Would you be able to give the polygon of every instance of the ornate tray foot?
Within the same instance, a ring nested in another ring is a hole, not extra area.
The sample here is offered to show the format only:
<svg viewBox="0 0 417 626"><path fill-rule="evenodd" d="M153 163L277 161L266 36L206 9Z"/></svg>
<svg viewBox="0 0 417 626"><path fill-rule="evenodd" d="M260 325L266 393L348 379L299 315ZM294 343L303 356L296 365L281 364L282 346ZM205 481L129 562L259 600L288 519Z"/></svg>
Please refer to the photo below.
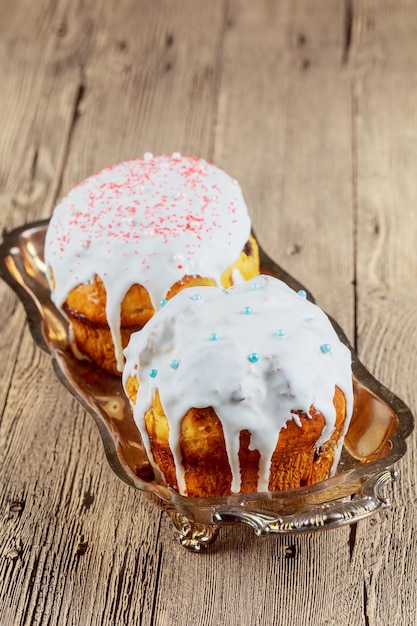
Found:
<svg viewBox="0 0 417 626"><path fill-rule="evenodd" d="M180 544L184 547L193 552L202 552L211 544L216 540L219 530L219 526L212 524L205 524L192 522L187 517L170 507L165 508L176 530Z"/></svg>

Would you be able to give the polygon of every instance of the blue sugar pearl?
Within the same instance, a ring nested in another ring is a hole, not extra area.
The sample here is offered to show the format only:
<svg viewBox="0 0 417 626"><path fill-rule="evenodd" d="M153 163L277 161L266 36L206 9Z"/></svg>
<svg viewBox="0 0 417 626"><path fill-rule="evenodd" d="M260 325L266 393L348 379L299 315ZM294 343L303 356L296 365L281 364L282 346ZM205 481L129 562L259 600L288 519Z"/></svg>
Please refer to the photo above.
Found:
<svg viewBox="0 0 417 626"><path fill-rule="evenodd" d="M315 321L315 318L313 317L308 317L304 319L306 320L305 321L310 323Z"/></svg>
<svg viewBox="0 0 417 626"><path fill-rule="evenodd" d="M259 361L260 357L258 353L254 352L249 355L248 354L248 359L251 363L255 363Z"/></svg>
<svg viewBox="0 0 417 626"><path fill-rule="evenodd" d="M331 348L330 344L326 343L320 346L320 349L323 354L327 354L327 353L331 352Z"/></svg>
<svg viewBox="0 0 417 626"><path fill-rule="evenodd" d="M276 336L281 338L286 337L287 334L285 330L283 329L278 329L276 332Z"/></svg>
<svg viewBox="0 0 417 626"><path fill-rule="evenodd" d="M251 289L254 291L258 291L261 288L259 283L254 283L251 285Z"/></svg>
<svg viewBox="0 0 417 626"><path fill-rule="evenodd" d="M227 295L229 292L229 290L227 289L223 289L223 293Z"/></svg>
<svg viewBox="0 0 417 626"><path fill-rule="evenodd" d="M200 294L194 294L191 296L191 300L196 301L201 300L201 298Z"/></svg>
<svg viewBox="0 0 417 626"><path fill-rule="evenodd" d="M161 299L160 302L160 306L163 307L167 304L168 300L166 299Z"/></svg>
<svg viewBox="0 0 417 626"><path fill-rule="evenodd" d="M252 308L249 306L245 306L243 309L243 314L248 315L252 314Z"/></svg>
<svg viewBox="0 0 417 626"><path fill-rule="evenodd" d="M174 370L178 369L179 365L179 361L175 359L174 359L169 362L169 367Z"/></svg>
<svg viewBox="0 0 417 626"><path fill-rule="evenodd" d="M151 378L155 378L156 377L158 372L157 371L156 369L152 369L149 371L149 375Z"/></svg>
<svg viewBox="0 0 417 626"><path fill-rule="evenodd" d="M214 342L218 341L219 339L219 335L217 333L213 332L214 333L211 333L209 337L209 341Z"/></svg>
<svg viewBox="0 0 417 626"><path fill-rule="evenodd" d="M297 293L300 297L305 298L307 298L307 293L304 289L300 289Z"/></svg>

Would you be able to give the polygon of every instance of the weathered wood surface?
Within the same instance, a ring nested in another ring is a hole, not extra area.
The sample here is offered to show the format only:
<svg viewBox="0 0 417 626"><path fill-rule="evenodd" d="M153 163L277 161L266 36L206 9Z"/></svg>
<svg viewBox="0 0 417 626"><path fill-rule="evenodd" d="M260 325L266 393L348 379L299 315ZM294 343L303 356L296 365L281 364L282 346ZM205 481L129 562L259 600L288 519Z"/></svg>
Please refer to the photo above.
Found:
<svg viewBox="0 0 417 626"><path fill-rule="evenodd" d="M241 181L258 237L267 251L314 293L319 304L339 321L368 367L415 410L417 406L415 381L417 345L417 73L417 1L260 1L127 0L91 2L0 0L0 227L8 229L49 215L56 201L78 181L105 165L142 154L178 151L210 158ZM416 434L410 438L408 455L398 464L401 480L392 488L393 507L356 526L322 534L260 540L241 527L222 529L218 543L204 555L189 554L176 543L168 520L139 494L119 481L108 467L94 422L55 380L48 357L33 346L21 304L5 284L0 282L0 475L0 626L59 625L269 625L412 626L417 624L417 587Z"/></svg>

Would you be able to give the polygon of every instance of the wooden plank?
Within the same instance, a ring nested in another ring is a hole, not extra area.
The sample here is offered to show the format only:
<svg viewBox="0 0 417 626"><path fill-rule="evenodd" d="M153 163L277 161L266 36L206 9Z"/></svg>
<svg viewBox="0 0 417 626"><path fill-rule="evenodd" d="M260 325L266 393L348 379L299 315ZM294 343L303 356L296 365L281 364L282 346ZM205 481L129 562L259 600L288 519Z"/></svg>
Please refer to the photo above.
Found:
<svg viewBox="0 0 417 626"><path fill-rule="evenodd" d="M124 595L143 598L143 613L152 612L146 592L157 570L158 552L155 544L158 534L159 514L154 515L148 522L147 507L138 496L114 477L107 466L96 428L53 377L48 358L35 349L26 327L22 310L6 286L1 284L2 327L8 330L1 347L8 358L1 360L2 400L8 400L1 422L1 509L4 513L1 530L1 584L0 623L5 626L33 623L88 624L97 609L113 624L113 616L138 608L135 602L123 603ZM79 63L86 54L85 46L89 16L75 4L60 4L53 13L49 3L36 3L35 15L28 14L27 8L6 12L10 22L2 19L6 44L1 64L6 71L1 73L2 115L6 132L2 136L2 224L8 228L49 214L59 191L82 86ZM143 568L149 572L148 580L131 575ZM125 523L124 540L120 541L120 515ZM137 518L132 525L132 507ZM108 573L114 573L112 587ZM85 593L86 586L97 593ZM14 42L14 36L20 36L22 41ZM91 584L94 578L102 584Z"/></svg>
<svg viewBox="0 0 417 626"><path fill-rule="evenodd" d="M78 11L78 3L68 3L63 0L58 3L39 2L28 10L22 3L14 3L2 16L2 27L3 31L1 53L2 72L0 78L0 92L2 96L2 118L5 122L0 149L0 175L1 187L0 205L5 226L10 229L23 223L49 215L55 202L67 154L69 137L74 123L80 87L80 72L79 59L85 54L89 17L88 13ZM67 30L66 21L73 10L74 32L71 36Z"/></svg>
<svg viewBox="0 0 417 626"><path fill-rule="evenodd" d="M17 142L13 164L4 159L6 183L1 217L9 227L48 214L57 198L81 178L108 163L138 155L138 136L145 143L142 150L169 151L177 150L208 156L211 147L216 95L217 52L223 6L202 7L193 20L192 4L185 2L181 13L162 3L154 6L125 2L101 7L98 2L91 7L60 3L49 24L52 32L45 49L29 38L26 62L16 65L6 86L11 101L7 114L12 120L10 138L4 152ZM76 624L99 624L153 623L154 599L162 548L158 543L160 512L110 474L95 425L54 380L47 357L35 349L25 326L22 338L13 343L9 366L3 373L8 392L1 428L3 462L1 505L8 515L1 531L2 566L0 623L5 626L31 623ZM13 325L22 334L23 315L12 318L16 301L3 284L8 301L3 307ZM27 121L24 114L30 107L29 99L23 99L21 83L32 79L30 94L38 97L35 111ZM14 118L13 101L21 102L24 127ZM24 35L23 14L14 13L11 22ZM17 154L31 155L26 168L15 168ZM147 37L137 38L137 19ZM39 18L46 17L49 6L40 11ZM214 27L208 30L204 26L211 19ZM118 34L113 28L120 18ZM181 87L173 96L175 83ZM36 381L32 372L41 371Z"/></svg>
<svg viewBox="0 0 417 626"><path fill-rule="evenodd" d="M413 410L417 410L417 399L413 377L417 347L417 302L416 289L417 265L415 208L417 201L417 145L416 122L417 79L415 71L417 9L415 3L403 3L399 6L385 1L376 5L366 2L356 4L358 49L352 51L356 72L354 88L355 104L355 141L357 145L357 231L358 349L365 362L384 383L407 401ZM416 492L417 480L416 437L415 432L409 443L409 453L399 464L400 482L391 490L395 506L378 518L358 527L353 561L363 567L364 589L367 599L367 619L370 626L382 623L399 624L416 624L417 593L414 574L417 550L416 529L417 525Z"/></svg>
<svg viewBox="0 0 417 626"><path fill-rule="evenodd" d="M352 137L349 74L343 62L345 37L343 3L326 3L316 6L313 19L309 3L277 3L266 0L258 3L236 2L229 6L223 50L224 59L214 155L215 161L240 181L252 213L259 240L276 260L305 283L316 295L320 303L337 317L352 338L354 322L353 279ZM365 624L361 580L346 576L350 567L349 528L314 536L271 537L263 543L246 529L229 529L223 533L214 553L202 562L178 553L178 565L174 575L170 566L172 556L167 549L163 552L156 613L158 625L176 623L264 625L276 623L289 624ZM204 601L196 589L196 581L204 585Z"/></svg>

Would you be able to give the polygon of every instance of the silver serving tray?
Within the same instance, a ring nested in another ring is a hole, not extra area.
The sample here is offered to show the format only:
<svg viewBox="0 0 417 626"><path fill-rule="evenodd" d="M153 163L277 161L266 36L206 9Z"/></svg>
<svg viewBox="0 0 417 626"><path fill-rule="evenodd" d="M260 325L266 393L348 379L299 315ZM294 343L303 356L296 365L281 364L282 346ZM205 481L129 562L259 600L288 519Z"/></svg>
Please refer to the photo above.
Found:
<svg viewBox="0 0 417 626"><path fill-rule="evenodd" d="M257 535L302 533L339 527L367 517L389 503L381 494L382 489L397 478L397 472L391 466L406 453L406 438L413 430L413 417L408 407L394 394L374 378L359 360L338 324L332 320L336 332L352 353L355 394L354 412L336 475L315 485L287 491L245 494L205 498L187 498L160 484L155 480L119 379L105 374L90 362L76 359L69 347L68 324L52 303L45 274L44 243L48 221L44 220L5 233L0 249L0 274L17 294L25 307L29 326L35 343L52 358L53 368L59 380L93 417L100 432L109 464L117 476L130 486L141 490L168 512L183 546L198 552L214 541L221 524L244 523L250 525ZM261 251L261 270L282 280L296 290L305 288Z"/></svg>

